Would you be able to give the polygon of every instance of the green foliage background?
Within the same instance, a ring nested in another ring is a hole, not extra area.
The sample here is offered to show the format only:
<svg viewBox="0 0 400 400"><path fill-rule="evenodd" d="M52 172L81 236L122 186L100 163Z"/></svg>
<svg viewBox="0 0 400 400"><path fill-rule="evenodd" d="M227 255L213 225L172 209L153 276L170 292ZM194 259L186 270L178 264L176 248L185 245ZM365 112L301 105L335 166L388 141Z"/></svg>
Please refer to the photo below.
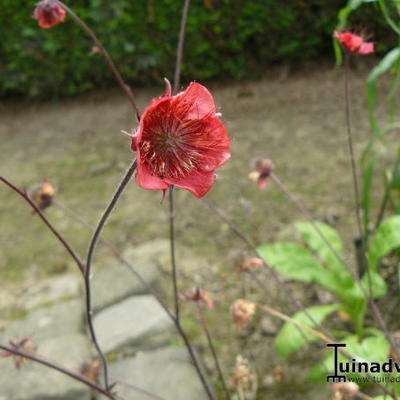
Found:
<svg viewBox="0 0 400 400"><path fill-rule="evenodd" d="M185 59L183 70L183 78L200 80L215 79L239 79L260 77L272 64L283 61L294 62L320 58L332 54L331 35L336 23L337 12L347 1L334 0L192 0L187 31ZM114 84L110 73L98 54L90 54L92 44L82 30L68 16L65 23L47 30L40 29L31 17L36 2L29 0L0 0L0 96L11 95L26 95L32 97L71 95L95 88L105 87ZM145 85L160 80L165 76L172 77L182 4L181 0L72 0L66 1L94 30L111 54L128 82ZM362 21L373 31L380 24L377 20L379 13L372 14ZM367 7L361 12L368 13Z"/></svg>

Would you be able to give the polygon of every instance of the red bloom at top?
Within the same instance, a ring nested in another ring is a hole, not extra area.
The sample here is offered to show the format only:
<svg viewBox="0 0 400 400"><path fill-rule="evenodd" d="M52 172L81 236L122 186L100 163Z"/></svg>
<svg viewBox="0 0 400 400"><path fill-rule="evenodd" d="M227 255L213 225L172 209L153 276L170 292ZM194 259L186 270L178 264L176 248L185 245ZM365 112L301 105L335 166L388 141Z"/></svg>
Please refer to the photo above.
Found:
<svg viewBox="0 0 400 400"><path fill-rule="evenodd" d="M44 0L37 3L37 4L32 17L38 21L38 25L42 28L49 28L60 23L65 19L66 13L64 9L58 4L52 0Z"/></svg>
<svg viewBox="0 0 400 400"><path fill-rule="evenodd" d="M348 51L352 53L361 54L369 54L375 51L373 42L369 42L365 41L363 37L359 35L354 34L349 31L340 32L334 31L334 35L344 47Z"/></svg>
<svg viewBox="0 0 400 400"><path fill-rule="evenodd" d="M139 126L132 138L132 149L137 152L137 162L136 183L143 188L154 190L167 190L171 184L187 190L199 198L203 197L212 187L216 170L230 158L230 140L223 124L218 116L213 98L209 91L202 85L192 82L186 90L172 97L169 82L165 94L161 97L154 99L145 110L140 120Z"/></svg>

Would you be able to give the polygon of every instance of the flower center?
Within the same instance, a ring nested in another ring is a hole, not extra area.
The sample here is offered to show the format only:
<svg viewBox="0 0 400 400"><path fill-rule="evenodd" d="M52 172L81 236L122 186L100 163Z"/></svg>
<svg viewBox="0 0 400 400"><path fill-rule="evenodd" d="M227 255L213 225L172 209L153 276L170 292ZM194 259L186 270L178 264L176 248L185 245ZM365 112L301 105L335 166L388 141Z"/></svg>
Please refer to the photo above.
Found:
<svg viewBox="0 0 400 400"><path fill-rule="evenodd" d="M166 120L162 120L157 124L151 126L144 129L143 136L143 141L140 148L143 162L147 164L151 172L162 179L167 178L182 178L197 168L202 159L202 154L196 146L196 138L202 135L202 123L198 120L194 120L180 121L174 118L173 119L167 118Z"/></svg>

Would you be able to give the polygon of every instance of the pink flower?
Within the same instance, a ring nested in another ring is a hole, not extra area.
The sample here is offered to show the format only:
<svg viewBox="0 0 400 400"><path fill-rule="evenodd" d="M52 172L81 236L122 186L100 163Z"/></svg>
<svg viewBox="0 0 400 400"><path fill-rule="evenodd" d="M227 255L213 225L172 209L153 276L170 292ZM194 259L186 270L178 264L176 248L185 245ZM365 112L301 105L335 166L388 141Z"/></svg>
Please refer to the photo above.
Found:
<svg viewBox="0 0 400 400"><path fill-rule="evenodd" d="M369 54L375 51L373 42L366 42L362 36L354 34L349 31L337 32L335 30L334 35L339 41L346 50L352 53L361 54Z"/></svg>
<svg viewBox="0 0 400 400"><path fill-rule="evenodd" d="M66 13L64 9L54 0L44 0L37 3L37 4L32 17L38 21L38 25L42 28L49 28L60 23L65 19Z"/></svg>
<svg viewBox="0 0 400 400"><path fill-rule="evenodd" d="M137 152L137 162L136 183L143 188L153 190L167 190L171 184L187 190L199 198L203 197L212 187L215 175L215 170L223 165L230 157L230 141L225 128L216 112L215 104L212 96L206 88L198 83L192 82L186 90L172 97L169 82L165 94L151 101L141 117L139 126L132 138L132 149Z"/></svg>

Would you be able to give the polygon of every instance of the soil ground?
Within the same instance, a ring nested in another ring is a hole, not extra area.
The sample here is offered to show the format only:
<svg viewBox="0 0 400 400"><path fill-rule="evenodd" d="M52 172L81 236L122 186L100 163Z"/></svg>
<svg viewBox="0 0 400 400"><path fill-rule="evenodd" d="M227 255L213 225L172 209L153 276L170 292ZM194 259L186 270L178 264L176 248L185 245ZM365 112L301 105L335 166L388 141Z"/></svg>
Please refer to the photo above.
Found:
<svg viewBox="0 0 400 400"><path fill-rule="evenodd" d="M256 245L295 237L290 223L304 219L273 182L262 192L247 178L256 157L271 158L276 166L275 172L312 213L317 218L330 223L341 233L346 248L350 251L356 230L353 208L354 203L345 125L343 75L341 70L326 69L319 72L295 74L287 78L272 77L258 82L211 86L232 140L232 158L218 173L218 178L207 198L221 208ZM93 226L133 156L129 140L119 132L136 126L128 101L116 91L96 92L78 98L43 104L10 101L0 104L0 173L22 188L45 179L52 181L58 189L57 200L80 215ZM75 268L64 251L39 220L33 216L25 203L3 185L0 189L0 277L2 288L0 307L8 318L19 315L11 306L16 287L26 287L47 276ZM192 248L194 257L207 261L207 265L200 265L196 274L184 277L182 286L189 287L196 283L208 288L220 304L219 311L227 313L232 301L243 294L243 277L234 273L238 258L247 251L246 246L198 200L185 191L175 190L177 245ZM319 388L305 382L304 365L311 365L313 357L299 357L289 363L298 365L290 380L279 381L275 372L290 369L286 361L279 359L272 348L272 339L250 331L247 337L239 336L232 327L222 327L218 316L210 319L226 368L231 368L238 352L249 358L259 370L259 386L263 387L271 376L277 381L271 398L266 390L260 398L290 399L311 398L326 398ZM168 201L160 202L162 193L142 190L132 181L103 234L120 249L160 237L168 237ZM364 92L365 73L356 71L353 75L353 126L356 153L360 154L370 134ZM47 210L47 216L81 254L85 254L90 234L56 207ZM279 308L283 300L278 288L269 282L270 294L261 298L265 303ZM150 99L161 94L162 88L135 91L142 110ZM106 264L112 257L106 249L100 247L95 262ZM309 288L295 287L302 296ZM253 286L246 288L252 294Z"/></svg>

